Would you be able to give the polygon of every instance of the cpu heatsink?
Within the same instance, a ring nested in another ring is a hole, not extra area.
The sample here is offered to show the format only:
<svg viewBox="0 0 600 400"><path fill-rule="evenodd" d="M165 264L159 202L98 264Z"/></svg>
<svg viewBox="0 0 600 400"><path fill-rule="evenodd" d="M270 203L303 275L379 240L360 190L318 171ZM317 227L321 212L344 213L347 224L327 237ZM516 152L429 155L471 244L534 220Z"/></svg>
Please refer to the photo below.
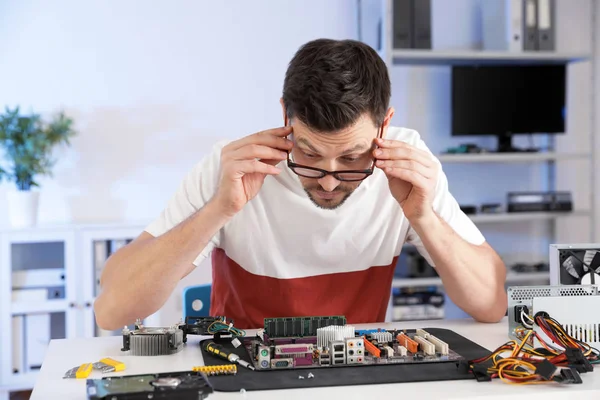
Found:
<svg viewBox="0 0 600 400"><path fill-rule="evenodd" d="M371 338L376 341L380 343L388 343L393 341L393 337L392 333L388 332L375 332L370 334Z"/></svg>
<svg viewBox="0 0 600 400"><path fill-rule="evenodd" d="M180 351L183 347L183 340L184 332L176 326L170 327L146 327L138 323L135 330L130 330L126 327L122 330L123 342L123 346L122 351L128 351L131 356L154 356L174 354Z"/></svg>
<svg viewBox="0 0 600 400"><path fill-rule="evenodd" d="M353 338L355 335L355 327L350 325L339 326L335 326L331 325L333 326L329 326L317 329L317 348L323 348L328 346L330 342L342 341L348 338Z"/></svg>

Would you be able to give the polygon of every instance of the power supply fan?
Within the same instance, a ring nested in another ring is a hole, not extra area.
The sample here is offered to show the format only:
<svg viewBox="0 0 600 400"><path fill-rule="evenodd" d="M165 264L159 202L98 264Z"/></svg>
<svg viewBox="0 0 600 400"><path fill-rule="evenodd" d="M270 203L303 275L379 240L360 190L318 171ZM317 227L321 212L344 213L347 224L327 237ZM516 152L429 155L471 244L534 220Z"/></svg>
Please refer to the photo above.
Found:
<svg viewBox="0 0 600 400"><path fill-rule="evenodd" d="M563 285L569 285L578 284L583 285L600 284L600 250L561 250L561 258L560 283Z"/></svg>

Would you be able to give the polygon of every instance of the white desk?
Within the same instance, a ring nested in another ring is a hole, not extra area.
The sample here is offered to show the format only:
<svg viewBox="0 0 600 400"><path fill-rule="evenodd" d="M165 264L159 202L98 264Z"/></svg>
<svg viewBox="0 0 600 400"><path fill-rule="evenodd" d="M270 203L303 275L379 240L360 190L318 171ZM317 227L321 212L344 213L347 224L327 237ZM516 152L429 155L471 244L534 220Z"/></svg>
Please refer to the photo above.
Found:
<svg viewBox="0 0 600 400"><path fill-rule="evenodd" d="M324 398L353 399L380 398L395 394L404 398L413 397L418 399L485 398L514 400L518 396L527 395L528 400L538 400L563 399L567 396L578 395L584 398L600 398L600 366L590 373L582 374L583 384L573 385L509 385L499 380L482 383L472 380L335 387L307 389L274 390L257 392L231 393L215 392L208 399L238 399L287 400L313 398L318 399ZM80 400L86 398L85 379L61 379L65 372L71 368L86 362L94 362L106 356L125 361L127 367L126 371L112 375L136 374L188 370L193 366L203 364L198 342L201 338L190 335L186 346L181 352L169 356L147 357L121 356L122 337L66 340L53 340L50 345L32 395L31 400L54 398L64 400ZM470 320L411 322L377 325L388 328L397 327L401 328L434 327L450 329L492 351L508 340L507 322L505 318L500 324L479 324ZM97 378L103 376L95 370L90 377ZM373 325L356 325L362 328L369 328Z"/></svg>

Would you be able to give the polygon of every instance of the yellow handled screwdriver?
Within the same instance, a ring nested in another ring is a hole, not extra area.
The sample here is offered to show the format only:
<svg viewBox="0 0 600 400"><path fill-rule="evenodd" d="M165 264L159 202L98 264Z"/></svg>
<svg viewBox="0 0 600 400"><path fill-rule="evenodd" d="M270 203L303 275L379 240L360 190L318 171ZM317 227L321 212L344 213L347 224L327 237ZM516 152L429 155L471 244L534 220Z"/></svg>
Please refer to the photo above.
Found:
<svg viewBox="0 0 600 400"><path fill-rule="evenodd" d="M236 363L245 367L251 370L255 370L255 367L247 362L241 359L237 354L233 353L227 353L224 349L222 345L217 344L212 341L208 341L205 346L205 350L210 353L225 359L233 363Z"/></svg>

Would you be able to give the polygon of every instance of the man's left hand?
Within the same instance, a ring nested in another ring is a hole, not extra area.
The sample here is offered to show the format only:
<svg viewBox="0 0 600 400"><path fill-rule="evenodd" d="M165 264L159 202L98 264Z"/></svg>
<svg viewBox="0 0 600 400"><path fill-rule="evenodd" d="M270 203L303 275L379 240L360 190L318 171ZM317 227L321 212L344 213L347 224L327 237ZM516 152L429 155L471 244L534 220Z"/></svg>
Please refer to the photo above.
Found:
<svg viewBox="0 0 600 400"><path fill-rule="evenodd" d="M429 153L401 141L394 140L376 139L378 149L374 150L374 155L377 160L376 166L383 170L388 178L390 191L402 208L406 216L411 222L415 222L423 217L427 216L433 212L432 204L438 176L438 166Z"/></svg>

